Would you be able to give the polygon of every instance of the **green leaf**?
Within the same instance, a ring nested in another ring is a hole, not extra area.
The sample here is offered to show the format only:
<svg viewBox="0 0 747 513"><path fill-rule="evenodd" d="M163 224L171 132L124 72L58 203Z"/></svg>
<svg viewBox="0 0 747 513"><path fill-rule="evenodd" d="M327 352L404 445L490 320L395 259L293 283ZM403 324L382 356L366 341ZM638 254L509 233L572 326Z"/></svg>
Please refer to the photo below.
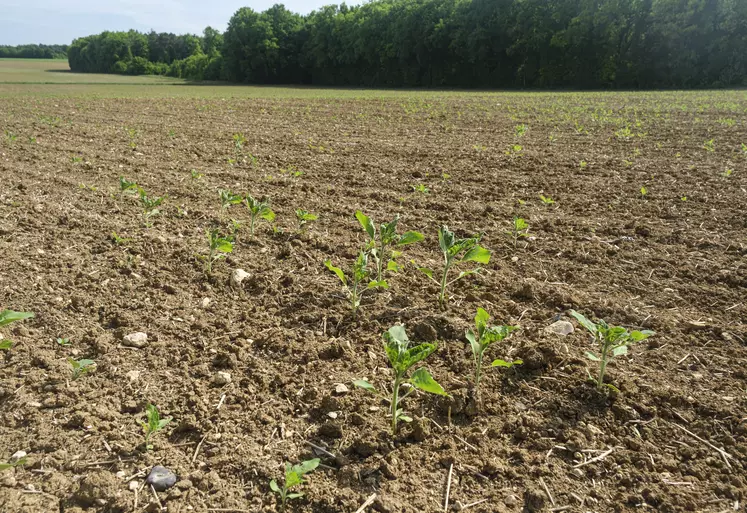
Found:
<svg viewBox="0 0 747 513"><path fill-rule="evenodd" d="M369 282L367 288L370 289L379 288L388 289L389 287L388 283L384 280L380 280L382 281L373 281Z"/></svg>
<svg viewBox="0 0 747 513"><path fill-rule="evenodd" d="M405 245L415 243L424 240L424 236L422 233L414 231L410 231L403 234L397 243L398 246Z"/></svg>
<svg viewBox="0 0 747 513"><path fill-rule="evenodd" d="M472 350L474 355L479 355L482 349L480 344L475 337L475 335L472 330L468 330L465 335L465 336L470 344Z"/></svg>
<svg viewBox="0 0 747 513"><path fill-rule="evenodd" d="M280 493L281 491L276 481L274 479L270 481L270 488L273 492Z"/></svg>
<svg viewBox="0 0 747 513"><path fill-rule="evenodd" d="M0 326L4 326L16 321L24 320L29 318L33 318L35 314L28 312L18 312L10 310L5 310L0 313Z"/></svg>
<svg viewBox="0 0 747 513"><path fill-rule="evenodd" d="M427 369L421 367L414 372L411 378L411 383L417 388L423 391L434 394L444 396L448 395L443 389L440 384L437 383Z"/></svg>
<svg viewBox="0 0 747 513"><path fill-rule="evenodd" d="M232 252L233 248L233 244L231 242L227 241L224 240L219 242L217 247L215 248L219 251L223 253L228 253Z"/></svg>
<svg viewBox="0 0 747 513"><path fill-rule="evenodd" d="M304 493L302 492L291 492L293 493L289 493L286 495L287 499L296 499L304 496Z"/></svg>
<svg viewBox="0 0 747 513"><path fill-rule="evenodd" d="M395 260L390 260L387 264L387 270L393 272L398 272L401 270L401 266L394 261Z"/></svg>
<svg viewBox="0 0 747 513"><path fill-rule="evenodd" d="M15 467L11 464L7 463L0 463L0 471L3 471Z"/></svg>
<svg viewBox="0 0 747 513"><path fill-rule="evenodd" d="M483 264L488 264L490 260L491 255L490 251L480 246L475 246L467 252L461 260L465 262L472 261L477 262Z"/></svg>
<svg viewBox="0 0 747 513"><path fill-rule="evenodd" d="M634 331L630 333L630 339L636 342L643 340L653 335L655 335L655 332L650 330L645 330L641 331Z"/></svg>
<svg viewBox="0 0 747 513"><path fill-rule="evenodd" d="M584 353L586 354L585 355L588 359L592 361L599 362L601 361L601 359L593 353L588 351Z"/></svg>
<svg viewBox="0 0 747 513"><path fill-rule="evenodd" d="M433 270L426 268L422 267L418 267L417 270L424 273L425 274L430 278L433 279Z"/></svg>
<svg viewBox="0 0 747 513"><path fill-rule="evenodd" d="M574 310L570 310L569 313L585 328L591 333L596 336L598 332L597 325L589 320L584 316L578 312Z"/></svg>
<svg viewBox="0 0 747 513"><path fill-rule="evenodd" d="M401 413L398 416L398 420L408 423L412 422L412 418L408 416Z"/></svg>
<svg viewBox="0 0 747 513"><path fill-rule="evenodd" d="M355 214L355 216L363 228L371 239L375 239L375 227L371 221L369 217L364 214L359 210Z"/></svg>
<svg viewBox="0 0 747 513"><path fill-rule="evenodd" d="M490 319L490 316L487 311L482 308L478 307L477 312L475 318L475 324L479 333L483 331L487 325Z"/></svg>
<svg viewBox="0 0 747 513"><path fill-rule="evenodd" d="M523 360L519 359L509 362L501 359L497 359L492 362L491 366L493 367L497 367L510 368L516 365L521 365L524 363Z"/></svg>
<svg viewBox="0 0 747 513"><path fill-rule="evenodd" d="M307 474L307 473L311 472L317 468L320 462L320 459L317 458L305 461L300 464L294 467L294 471L301 475Z"/></svg>
<svg viewBox="0 0 747 513"><path fill-rule="evenodd" d="M5 339L7 340L0 340L0 350L8 350L12 348L13 344L14 343L10 340Z"/></svg>
<svg viewBox="0 0 747 513"><path fill-rule="evenodd" d="M420 361L426 358L437 349L437 345L434 343L424 343L407 350L404 360L405 368L408 369Z"/></svg>
<svg viewBox="0 0 747 513"><path fill-rule="evenodd" d="M455 242L454 233L450 231L446 225L445 225L440 228L438 233L439 241L439 245L441 249L444 253L448 253L450 248L454 245Z"/></svg>
<svg viewBox="0 0 747 513"><path fill-rule="evenodd" d="M612 352L612 355L616 357L617 356L624 355L628 353L628 349L627 345L620 345L622 346L615 347Z"/></svg>
<svg viewBox="0 0 747 513"><path fill-rule="evenodd" d="M276 217L275 213L270 209L268 208L262 212L261 217L267 221L271 223L275 221Z"/></svg>
<svg viewBox="0 0 747 513"><path fill-rule="evenodd" d="M167 425L172 421L172 418L170 417L168 418L159 420L158 424L158 428L159 430L163 428Z"/></svg>
<svg viewBox="0 0 747 513"><path fill-rule="evenodd" d="M334 272L341 281L343 284L347 286L347 280L342 269L339 268L332 265L331 260L326 260L324 263L328 270Z"/></svg>
<svg viewBox="0 0 747 513"><path fill-rule="evenodd" d="M375 387L366 380L355 380L351 383L356 387L361 388L375 393L376 391Z"/></svg>

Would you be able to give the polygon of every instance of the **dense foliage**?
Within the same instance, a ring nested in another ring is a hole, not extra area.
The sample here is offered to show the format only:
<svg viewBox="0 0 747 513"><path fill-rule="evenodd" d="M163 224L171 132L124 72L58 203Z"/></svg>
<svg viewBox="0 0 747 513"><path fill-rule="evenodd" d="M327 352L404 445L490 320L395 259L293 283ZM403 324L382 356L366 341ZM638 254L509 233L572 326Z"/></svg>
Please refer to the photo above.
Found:
<svg viewBox="0 0 747 513"><path fill-rule="evenodd" d="M351 86L562 87L585 88L721 87L747 84L747 2L740 0L376 0L360 6L326 6L303 17L277 5L261 13L242 7L233 16L224 35L208 27L202 36L128 32L108 32L75 40L68 54L73 71L165 74L183 78L268 84L281 83Z"/></svg>
<svg viewBox="0 0 747 513"><path fill-rule="evenodd" d="M34 44L30 45L8 46L0 45L0 58L29 58L52 59L63 59L67 58L68 45L39 45Z"/></svg>

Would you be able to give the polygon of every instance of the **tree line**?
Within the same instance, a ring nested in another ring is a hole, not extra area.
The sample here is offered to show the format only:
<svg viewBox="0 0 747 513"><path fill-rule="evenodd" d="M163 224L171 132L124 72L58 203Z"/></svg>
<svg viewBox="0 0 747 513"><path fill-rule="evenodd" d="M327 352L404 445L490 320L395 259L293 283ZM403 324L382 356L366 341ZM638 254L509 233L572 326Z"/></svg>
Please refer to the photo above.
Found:
<svg viewBox="0 0 747 513"><path fill-rule="evenodd" d="M30 44L28 45L20 45L16 46L0 45L0 58L29 58L52 59L67 59L67 53L68 45L44 45Z"/></svg>
<svg viewBox="0 0 747 513"><path fill-rule="evenodd" d="M137 74L158 74L197 80L220 80L260 84L305 84L341 86L527 88L691 88L747 85L747 3L743 0L374 0L361 6L331 5L302 16L278 4L263 12L241 7L231 18L225 34L208 27L201 36L130 32L107 32L74 40L67 54L72 71Z"/></svg>

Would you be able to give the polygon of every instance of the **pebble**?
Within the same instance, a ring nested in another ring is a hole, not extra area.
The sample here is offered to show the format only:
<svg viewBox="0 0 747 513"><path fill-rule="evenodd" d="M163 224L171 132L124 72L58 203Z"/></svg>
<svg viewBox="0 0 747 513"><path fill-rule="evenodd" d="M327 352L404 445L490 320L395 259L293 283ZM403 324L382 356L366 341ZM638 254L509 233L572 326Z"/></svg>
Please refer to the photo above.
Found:
<svg viewBox="0 0 747 513"><path fill-rule="evenodd" d="M137 480L131 480L128 486L129 490L134 491L138 489L140 485L139 484Z"/></svg>
<svg viewBox="0 0 747 513"><path fill-rule="evenodd" d="M545 332L556 334L560 336L567 336L575 331L573 324L567 321L563 320L559 320L545 328Z"/></svg>
<svg viewBox="0 0 747 513"><path fill-rule="evenodd" d="M154 466L146 479L146 484L151 485L157 491L164 491L172 487L177 481L177 477L173 472L166 468L161 466Z"/></svg>
<svg viewBox="0 0 747 513"><path fill-rule="evenodd" d="M215 385L222 386L229 384L233 381L230 373L223 371L218 371L213 377L213 382Z"/></svg>
<svg viewBox="0 0 747 513"><path fill-rule="evenodd" d="M517 504L518 500L515 495L507 495L504 500L504 504L509 507L514 506Z"/></svg>
<svg viewBox="0 0 747 513"><path fill-rule="evenodd" d="M131 384L139 380L141 372L137 370L134 370L127 372L125 376L127 377Z"/></svg>
<svg viewBox="0 0 747 513"><path fill-rule="evenodd" d="M123 345L130 347L141 348L146 347L148 337L146 333L140 332L136 332L124 336L123 341Z"/></svg>
<svg viewBox="0 0 747 513"><path fill-rule="evenodd" d="M10 457L10 461L11 463L15 463L24 458L28 455L25 451L19 450Z"/></svg>
<svg viewBox="0 0 747 513"><path fill-rule="evenodd" d="M242 269L235 269L231 275L231 284L235 286L240 286L243 281L248 277L249 277L249 273L248 273Z"/></svg>
<svg viewBox="0 0 747 513"><path fill-rule="evenodd" d="M124 479L126 477L126 473L123 471L119 471L115 474L116 476L116 477L120 479Z"/></svg>
<svg viewBox="0 0 747 513"><path fill-rule="evenodd" d="M335 386L335 390L334 390L336 395L344 395L348 393L349 391L348 387L344 384L340 383Z"/></svg>
<svg viewBox="0 0 747 513"><path fill-rule="evenodd" d="M211 299L207 297L203 298L201 303L202 307L203 308L207 308L209 305L211 301Z"/></svg>

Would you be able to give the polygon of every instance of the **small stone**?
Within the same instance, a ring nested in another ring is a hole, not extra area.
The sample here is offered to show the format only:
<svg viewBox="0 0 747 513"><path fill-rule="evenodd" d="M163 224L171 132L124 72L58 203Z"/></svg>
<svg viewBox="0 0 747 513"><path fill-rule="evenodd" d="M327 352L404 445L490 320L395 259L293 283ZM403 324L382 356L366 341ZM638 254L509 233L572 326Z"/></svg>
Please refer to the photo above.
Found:
<svg viewBox="0 0 747 513"><path fill-rule="evenodd" d="M222 371L218 371L213 378L213 383L218 386L222 386L232 383L232 378L229 372Z"/></svg>
<svg viewBox="0 0 747 513"><path fill-rule="evenodd" d="M349 391L348 387L344 384L340 383L335 386L335 394L340 396L343 395L347 394Z"/></svg>
<svg viewBox="0 0 747 513"><path fill-rule="evenodd" d="M516 496L511 494L504 498L504 504L507 506L511 507L515 506L518 502L518 500Z"/></svg>
<svg viewBox="0 0 747 513"><path fill-rule="evenodd" d="M134 491L138 489L140 485L139 484L137 480L133 480L129 483L128 487L130 491Z"/></svg>
<svg viewBox="0 0 747 513"><path fill-rule="evenodd" d="M574 332L574 328L573 324L567 321L563 320L559 320L545 328L545 332L556 334L560 336L566 336Z"/></svg>
<svg viewBox="0 0 747 513"><path fill-rule="evenodd" d="M115 474L116 476L116 477L120 479L124 479L126 477L126 473L123 471L119 471Z"/></svg>
<svg viewBox="0 0 747 513"><path fill-rule="evenodd" d="M201 303L202 307L203 308L207 308L209 305L211 301L211 299L207 297L203 298Z"/></svg>
<svg viewBox="0 0 747 513"><path fill-rule="evenodd" d="M38 402L34 401L30 401L32 402L27 403L29 407L36 408L41 408L42 404Z"/></svg>
<svg viewBox="0 0 747 513"><path fill-rule="evenodd" d="M172 471L161 466L154 466L146 479L146 484L151 485L157 491L164 491L172 487L177 481L177 476Z"/></svg>
<svg viewBox="0 0 747 513"><path fill-rule="evenodd" d="M511 259L511 260L513 263L518 262L519 258L518 256L513 256Z"/></svg>
<svg viewBox="0 0 747 513"><path fill-rule="evenodd" d="M249 277L249 273L248 273L242 269L235 269L231 275L231 284L234 286L240 286L245 279Z"/></svg>
<svg viewBox="0 0 747 513"><path fill-rule="evenodd" d="M132 383L137 382L140 377L141 372L137 370L134 370L127 372L125 376L127 377L130 383Z"/></svg>
<svg viewBox="0 0 747 513"><path fill-rule="evenodd" d="M124 336L123 341L123 345L130 347L139 348L144 348L147 344L148 334L141 332L136 332Z"/></svg>
<svg viewBox="0 0 747 513"><path fill-rule="evenodd" d="M333 411L334 412L329 412L328 411L327 416L332 419L337 419L338 417L338 413Z"/></svg>
<svg viewBox="0 0 747 513"><path fill-rule="evenodd" d="M27 456L27 454L25 451L19 450L10 457L10 462L12 463L16 463Z"/></svg>

